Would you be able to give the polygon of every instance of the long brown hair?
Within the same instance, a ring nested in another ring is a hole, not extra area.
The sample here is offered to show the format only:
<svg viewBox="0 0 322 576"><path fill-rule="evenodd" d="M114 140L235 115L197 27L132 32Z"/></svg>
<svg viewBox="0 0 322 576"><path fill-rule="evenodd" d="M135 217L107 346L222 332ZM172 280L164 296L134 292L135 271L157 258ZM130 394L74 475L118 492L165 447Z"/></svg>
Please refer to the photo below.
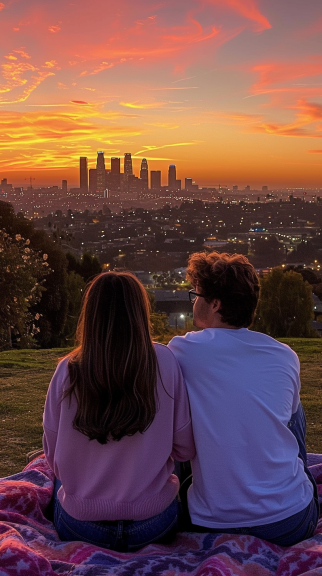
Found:
<svg viewBox="0 0 322 576"><path fill-rule="evenodd" d="M71 398L75 394L77 402L77 409L73 424L73 428L104 445L109 440L119 440L125 436L131 436L138 432L143 433L150 425L154 419L157 407L156 385L157 381L157 359L150 332L150 306L147 294L144 288L135 276L128 272L107 272L95 277L86 290L77 329L77 338L79 345L70 355L68 364L70 384L63 396Z"/></svg>

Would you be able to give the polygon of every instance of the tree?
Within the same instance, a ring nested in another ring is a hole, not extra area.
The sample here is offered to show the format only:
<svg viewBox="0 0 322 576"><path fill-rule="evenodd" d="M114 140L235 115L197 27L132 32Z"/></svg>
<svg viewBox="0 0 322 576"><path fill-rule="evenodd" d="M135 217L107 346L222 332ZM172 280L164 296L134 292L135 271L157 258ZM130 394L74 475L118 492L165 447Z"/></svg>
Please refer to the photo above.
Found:
<svg viewBox="0 0 322 576"><path fill-rule="evenodd" d="M312 329L311 324L313 317L313 303L311 286L303 280L302 275L293 271L284 272L281 267L276 267L269 273L261 278L261 286L260 299L252 329L265 333L273 337L311 337L316 335L315 331Z"/></svg>
<svg viewBox="0 0 322 576"><path fill-rule="evenodd" d="M30 248L30 239L24 239L18 234L12 238L5 230L0 229L0 291L1 295L0 304L0 344L1 348L11 347L13 337L20 347L28 347L32 345L33 338L39 330L39 325L40 316L39 312L33 313L32 309L41 299L44 288L44 278L50 271L47 261L47 254L41 255Z"/></svg>
<svg viewBox="0 0 322 576"><path fill-rule="evenodd" d="M85 282L92 279L97 275L101 273L102 269L101 265L97 256L93 255L88 251L85 251L80 259L76 258L72 253L67 252L66 256L68 261L68 271L73 271L82 276Z"/></svg>
<svg viewBox="0 0 322 576"><path fill-rule="evenodd" d="M68 263L64 253L51 239L43 230L35 230L31 240L33 247L41 250L45 250L48 255L48 260L51 270L46 279L46 289L41 300L33 310L41 314L40 323L40 331L37 337L39 345L43 348L59 347L64 345L63 333L65 324L67 318L68 302L68 296L67 279L68 281L67 267Z"/></svg>
<svg viewBox="0 0 322 576"><path fill-rule="evenodd" d="M73 271L68 274L67 279L68 303L67 317L62 336L67 346L73 346L74 344L76 329L81 306L85 283L82 277Z"/></svg>
<svg viewBox="0 0 322 576"><path fill-rule="evenodd" d="M68 263L64 253L43 230L36 230L33 222L26 219L21 214L15 215L13 208L10 203L0 202L0 227L6 228L6 231L12 239L19 235L30 240L29 248L36 252L46 253L50 271L46 278L45 290L40 301L31 303L30 310L34 315L39 314L39 326L40 330L36 337L38 343L42 348L60 346L63 344L62 335L67 316L68 301L67 280L67 267Z"/></svg>

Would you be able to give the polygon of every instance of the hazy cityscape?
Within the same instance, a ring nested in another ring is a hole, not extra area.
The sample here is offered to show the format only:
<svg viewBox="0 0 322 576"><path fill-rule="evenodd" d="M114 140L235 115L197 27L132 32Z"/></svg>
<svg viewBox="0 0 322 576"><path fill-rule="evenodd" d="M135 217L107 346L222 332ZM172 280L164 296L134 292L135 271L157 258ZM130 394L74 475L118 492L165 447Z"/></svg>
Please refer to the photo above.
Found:
<svg viewBox="0 0 322 576"><path fill-rule="evenodd" d="M58 186L36 188L31 177L27 188L16 187L5 178L1 179L1 199L12 204L16 212L33 221L36 227L47 232L62 249L79 257L86 251L97 256L104 269L125 268L140 272L146 283L153 284L152 273L170 272L184 268L189 254L195 250L212 249L246 254L258 269L263 269L281 264L294 263L315 267L318 271L322 262L322 189L287 189L271 190L264 184L260 190L255 190L249 185L242 189L235 185L218 184L212 187L200 187L188 175L182 183L177 177L175 164L168 165L167 185L161 185L161 170L149 170L147 159L142 159L139 176L133 173L131 153L125 153L122 172L120 157L105 159L103 151L98 151L96 169L88 169L88 157L79 157L79 187L69 188L66 179Z"/></svg>

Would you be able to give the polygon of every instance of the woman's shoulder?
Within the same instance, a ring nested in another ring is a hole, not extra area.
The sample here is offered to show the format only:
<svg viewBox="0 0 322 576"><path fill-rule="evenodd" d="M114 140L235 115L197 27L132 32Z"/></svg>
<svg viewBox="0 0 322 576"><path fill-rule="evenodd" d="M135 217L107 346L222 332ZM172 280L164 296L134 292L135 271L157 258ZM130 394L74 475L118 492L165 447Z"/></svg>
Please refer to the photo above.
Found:
<svg viewBox="0 0 322 576"><path fill-rule="evenodd" d="M69 377L68 364L70 357L69 355L64 357L59 360L51 381L49 388L52 392L54 389L58 390L65 386L65 384Z"/></svg>
<svg viewBox="0 0 322 576"><path fill-rule="evenodd" d="M177 361L173 353L166 345L155 342L154 341L154 346L157 357L159 362L163 361L168 363L172 361L175 366L177 363Z"/></svg>
<svg viewBox="0 0 322 576"><path fill-rule="evenodd" d="M57 373L57 372L61 374L69 372L68 371L68 365L70 358L70 354L68 354L68 355L64 357L59 359L56 369L55 373Z"/></svg>

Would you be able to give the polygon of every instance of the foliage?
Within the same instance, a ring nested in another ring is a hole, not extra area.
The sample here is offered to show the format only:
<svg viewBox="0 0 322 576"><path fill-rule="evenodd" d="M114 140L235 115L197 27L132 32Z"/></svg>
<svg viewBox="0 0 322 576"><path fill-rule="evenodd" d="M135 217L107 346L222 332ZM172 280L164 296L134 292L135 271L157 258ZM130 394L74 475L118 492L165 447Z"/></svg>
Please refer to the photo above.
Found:
<svg viewBox="0 0 322 576"><path fill-rule="evenodd" d="M179 273L173 272L165 272L153 275L153 279L156 287L167 289L169 290L174 289L180 289L182 282L182 277ZM185 287L184 289L186 289L186 285Z"/></svg>
<svg viewBox="0 0 322 576"><path fill-rule="evenodd" d="M37 337L38 342L41 347L48 348L64 345L63 334L65 323L67 318L68 302L68 290L67 283L68 279L67 270L67 260L64 253L51 239L43 230L34 230L31 240L33 246L40 250L45 250L48 255L48 260L51 270L46 280L46 292L44 292L43 297L35 309L41 314L40 323L40 331Z"/></svg>
<svg viewBox="0 0 322 576"><path fill-rule="evenodd" d="M250 255L250 259L254 266L277 266L284 259L283 248L281 244L275 236L260 236L256 236L254 241L251 246L252 252Z"/></svg>
<svg viewBox="0 0 322 576"><path fill-rule="evenodd" d="M41 300L45 275L50 273L47 260L48 255L35 252L30 246L30 239L24 239L17 233L13 239L4 229L0 229L0 290L1 294L0 307L0 348L11 347L13 338L23 347L31 346L35 335L39 330L39 325L40 316L39 312L32 313L32 308Z"/></svg>
<svg viewBox="0 0 322 576"><path fill-rule="evenodd" d="M97 275L101 273L102 269L100 262L96 255L92 255L89 251L85 251L80 259L76 258L73 254L69 253L65 254L68 261L68 271L73 271L80 275L84 280L86 282L92 279Z"/></svg>
<svg viewBox="0 0 322 576"><path fill-rule="evenodd" d="M311 337L316 336L315 331L311 327L311 322L313 318L313 303L311 286L303 280L302 275L291 270L284 273L282 267L276 267L269 273L261 278L261 288L260 299L252 329L265 333L273 337Z"/></svg>
<svg viewBox="0 0 322 576"><path fill-rule="evenodd" d="M64 345L73 345L75 337L76 329L82 301L83 293L85 287L85 283L82 277L73 271L68 274L67 279L68 303L67 317L63 332Z"/></svg>
<svg viewBox="0 0 322 576"><path fill-rule="evenodd" d="M152 312L150 317L152 326L152 335L154 340L163 340L165 336L169 334L173 335L171 329L169 325L168 316L163 313Z"/></svg>
<svg viewBox="0 0 322 576"><path fill-rule="evenodd" d="M46 290L43 292L41 300L32 304L31 311L35 317L39 313L39 326L40 330L35 337L38 344L42 347L47 347L60 346L64 344L63 335L64 326L66 321L68 304L67 275L67 266L68 262L64 253L43 230L36 230L33 222L24 218L21 214L15 215L13 208L9 203L0 201L0 227L5 227L8 234L13 238L18 234L30 240L29 248L37 252L46 253L50 271L46 278Z"/></svg>
<svg viewBox="0 0 322 576"><path fill-rule="evenodd" d="M321 279L315 271L311 268L305 267L303 265L291 266L293 265L289 265L284 269L285 273L287 271L293 270L301 274L303 278L303 280L307 281L310 285L320 284L321 283Z"/></svg>

